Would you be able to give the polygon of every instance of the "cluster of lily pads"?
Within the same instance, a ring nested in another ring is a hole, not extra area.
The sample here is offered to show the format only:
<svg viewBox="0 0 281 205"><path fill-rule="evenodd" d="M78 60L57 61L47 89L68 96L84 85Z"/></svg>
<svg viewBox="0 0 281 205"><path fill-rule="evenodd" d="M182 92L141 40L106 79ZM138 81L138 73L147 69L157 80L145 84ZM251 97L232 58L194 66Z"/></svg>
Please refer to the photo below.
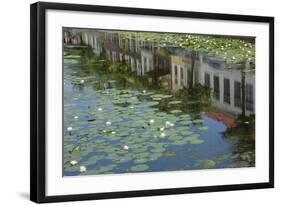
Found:
<svg viewBox="0 0 281 205"><path fill-rule="evenodd" d="M182 101L169 101L169 105L171 109L170 113L162 112L156 107L161 99L172 98L172 95L156 94L150 91L146 92L139 90L129 90L109 89L96 91L98 98L95 105L91 105L90 109L85 107L85 113L80 111L75 105L69 104L65 106L65 113L73 113L73 117L65 121L66 130L64 139L65 145L65 170L70 172L75 170L78 171L80 166L80 172L90 174L109 172L120 164L132 161L133 165L125 171L133 172L146 170L150 168L146 163L160 158L169 146L189 144L200 144L204 142L200 137L199 131L209 129L202 125L203 119L192 119L190 115L182 113L182 110L172 109ZM108 160L108 165L100 167L94 165L103 160ZM81 104L88 97L84 95L82 98L79 93L73 98L78 98ZM150 101L140 100L143 96L149 96ZM94 167L87 172L84 167ZM78 118L85 118L85 115L89 116L84 121ZM193 131L192 125L196 127L197 131ZM89 154L94 156L88 158Z"/></svg>
<svg viewBox="0 0 281 205"><path fill-rule="evenodd" d="M226 60L238 63L242 63L246 61L255 62L255 44L246 40L242 39L224 36L196 35L198 34L175 34L144 32L123 32L119 32L122 39L134 38L139 40L146 41L155 42L158 46L163 47L177 47L195 51L207 52L209 55L213 55L221 58Z"/></svg>

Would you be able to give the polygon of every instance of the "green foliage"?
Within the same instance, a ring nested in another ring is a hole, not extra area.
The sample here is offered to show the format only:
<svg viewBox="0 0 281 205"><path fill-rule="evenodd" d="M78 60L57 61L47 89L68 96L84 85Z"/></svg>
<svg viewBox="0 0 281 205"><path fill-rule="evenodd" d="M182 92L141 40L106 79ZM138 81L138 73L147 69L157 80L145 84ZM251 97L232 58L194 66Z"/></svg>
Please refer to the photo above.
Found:
<svg viewBox="0 0 281 205"><path fill-rule="evenodd" d="M236 123L237 121L236 127L227 129L226 133L225 131L225 136L228 137L238 136L242 136L248 139L250 139L251 133L252 135L253 130L255 130L255 115L247 116L238 115Z"/></svg>

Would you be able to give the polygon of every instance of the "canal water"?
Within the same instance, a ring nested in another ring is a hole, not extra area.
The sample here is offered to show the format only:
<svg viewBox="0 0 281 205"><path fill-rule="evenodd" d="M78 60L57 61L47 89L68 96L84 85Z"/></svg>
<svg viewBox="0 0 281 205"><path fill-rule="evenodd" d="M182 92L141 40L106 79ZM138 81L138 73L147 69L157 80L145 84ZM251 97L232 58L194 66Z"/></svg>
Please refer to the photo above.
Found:
<svg viewBox="0 0 281 205"><path fill-rule="evenodd" d="M232 168L251 167L255 166L254 114L250 104L246 113L253 113L241 117L241 109L231 109L230 105L221 106L220 102L215 99L213 91L209 86L205 77L205 84L195 79L192 88L186 88L187 82L182 82L182 87L178 86L181 76L170 66L180 62L184 55L188 55L189 51L173 49L158 50L143 48L137 52L141 56L139 64L132 60L128 60L128 54L116 59L116 54L111 55L111 48L105 43L100 43L100 53L96 54L90 46L74 46L64 45L64 137L63 172L65 176L87 175L121 173L171 171L205 169ZM197 58L197 67L200 68L200 59L206 61L202 56ZM218 69L218 63L214 64L209 63L212 69ZM153 62L149 61L150 55Z"/></svg>

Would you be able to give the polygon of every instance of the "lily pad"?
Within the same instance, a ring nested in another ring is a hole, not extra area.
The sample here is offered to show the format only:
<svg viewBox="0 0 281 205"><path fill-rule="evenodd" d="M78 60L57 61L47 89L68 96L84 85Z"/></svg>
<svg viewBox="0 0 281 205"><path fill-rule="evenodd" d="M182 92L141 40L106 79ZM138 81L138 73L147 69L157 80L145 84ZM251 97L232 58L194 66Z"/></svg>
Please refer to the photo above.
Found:
<svg viewBox="0 0 281 205"><path fill-rule="evenodd" d="M195 167L199 169L209 169L215 167L216 164L215 161L211 160L200 160L195 163Z"/></svg>
<svg viewBox="0 0 281 205"><path fill-rule="evenodd" d="M161 98L152 98L152 100L157 101L161 101L163 99Z"/></svg>
<svg viewBox="0 0 281 205"><path fill-rule="evenodd" d="M208 129L208 127L204 126L203 127L199 127L196 129L203 131Z"/></svg>
<svg viewBox="0 0 281 205"><path fill-rule="evenodd" d="M141 172L146 170L150 167L148 165L144 164L141 164L133 166L129 169L132 171L135 172Z"/></svg>
<svg viewBox="0 0 281 205"><path fill-rule="evenodd" d="M169 111L174 114L181 113L183 112L180 110L171 110L173 111Z"/></svg>
<svg viewBox="0 0 281 205"><path fill-rule="evenodd" d="M182 145L187 144L187 141L185 140L177 140L172 143L174 145Z"/></svg>
<svg viewBox="0 0 281 205"><path fill-rule="evenodd" d="M80 153L80 150L81 152L80 146L76 146L72 149L71 153Z"/></svg>
<svg viewBox="0 0 281 205"><path fill-rule="evenodd" d="M200 144L204 142L204 140L200 139L192 139L194 140L190 140L190 144Z"/></svg>
<svg viewBox="0 0 281 205"><path fill-rule="evenodd" d="M155 101L150 102L146 103L150 106L154 106L159 104L159 102Z"/></svg>
<svg viewBox="0 0 281 205"><path fill-rule="evenodd" d="M182 101L171 101L167 104L172 105L174 105L182 103Z"/></svg>
<svg viewBox="0 0 281 205"><path fill-rule="evenodd" d="M197 119L193 120L194 125L195 124L198 124L203 123L203 119Z"/></svg>
<svg viewBox="0 0 281 205"><path fill-rule="evenodd" d="M142 164L147 162L149 160L146 158L139 158L141 159L137 159L133 161L134 163L138 164Z"/></svg>

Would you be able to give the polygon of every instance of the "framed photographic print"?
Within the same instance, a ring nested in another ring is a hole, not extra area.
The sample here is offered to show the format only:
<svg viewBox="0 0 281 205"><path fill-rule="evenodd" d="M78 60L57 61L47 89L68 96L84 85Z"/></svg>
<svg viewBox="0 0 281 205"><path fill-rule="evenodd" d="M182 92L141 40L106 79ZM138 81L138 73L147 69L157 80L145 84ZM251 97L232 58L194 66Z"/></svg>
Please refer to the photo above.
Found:
<svg viewBox="0 0 281 205"><path fill-rule="evenodd" d="M264 188L273 188L274 181L274 17L269 17L133 8L39 2L31 5L31 178L31 200L38 203L49 202L131 197Z"/></svg>

